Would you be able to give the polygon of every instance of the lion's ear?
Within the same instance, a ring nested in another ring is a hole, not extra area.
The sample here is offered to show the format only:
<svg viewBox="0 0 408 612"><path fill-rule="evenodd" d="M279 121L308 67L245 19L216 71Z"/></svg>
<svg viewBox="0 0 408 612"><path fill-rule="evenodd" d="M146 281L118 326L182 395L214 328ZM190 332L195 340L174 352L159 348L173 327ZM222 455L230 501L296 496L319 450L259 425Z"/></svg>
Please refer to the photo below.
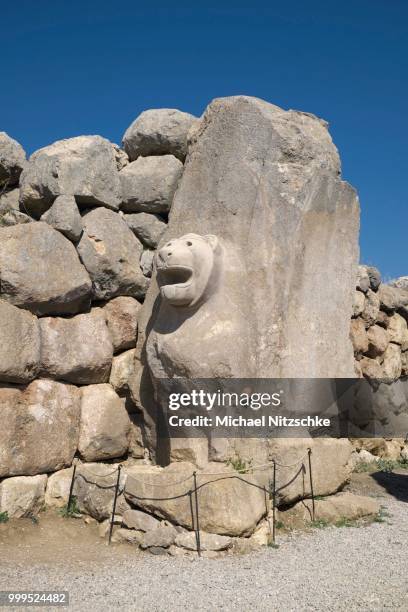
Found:
<svg viewBox="0 0 408 612"><path fill-rule="evenodd" d="M204 238L209 244L214 252L217 246L219 241L217 236L213 235L205 235Z"/></svg>

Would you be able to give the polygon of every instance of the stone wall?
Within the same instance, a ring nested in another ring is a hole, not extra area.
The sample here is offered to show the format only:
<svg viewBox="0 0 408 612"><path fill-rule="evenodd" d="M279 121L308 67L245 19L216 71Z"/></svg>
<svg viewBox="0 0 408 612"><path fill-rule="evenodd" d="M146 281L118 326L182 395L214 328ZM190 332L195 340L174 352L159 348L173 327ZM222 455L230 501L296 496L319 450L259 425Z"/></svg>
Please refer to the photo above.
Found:
<svg viewBox="0 0 408 612"><path fill-rule="evenodd" d="M0 511L19 517L38 511L44 503L57 506L66 503L74 459L110 484L111 463L123 462L125 479L148 477L160 483L163 473L176 480L196 468L192 463L176 462L163 470L155 464L155 449L152 429L155 413L146 407L146 393L154 406L152 387L143 366L138 329L140 325L143 343L147 322L140 313L152 275L154 253L165 233L174 196L181 184L188 145L209 127L190 115L172 109L144 111L123 134L123 149L99 136L83 136L59 141L34 153L28 160L21 146L4 133L0 134L0 412ZM407 349L408 290L404 284L382 285L376 270L360 266L351 329L358 377L402 379L407 376ZM337 152L317 119L301 113L289 116L295 123L293 147L283 152L295 169L300 159L306 166L305 176L316 171L332 174L322 184L338 190L341 206L352 206L353 193L339 181ZM216 512L216 495L207 499L203 517L208 517L208 531L233 535L251 534L264 511L263 501L255 496L242 520ZM200 233L201 221L194 218L196 203L184 218L186 201L194 196L191 180L186 178L176 207L171 236L176 237L180 228ZM83 484L75 490L82 510L103 521L110 514L111 490L103 496ZM330 483L323 472L316 483L319 494L331 493L341 487L348 476L351 445L346 441L340 445L341 464ZM231 507L246 494L225 485L222 491ZM228 201L227 184L239 174L229 159L226 184L220 194ZM132 480L121 500L121 513L132 507ZM309 254L310 271L315 269L320 244L318 235ZM306 204L318 193L316 211L310 210L310 218L320 213L321 189L313 185ZM183 522L172 509L155 508L159 516ZM293 461L293 449L278 448L282 460ZM206 152L208 167L217 166L216 151ZM193 176L200 152L197 147L189 162ZM321 455L328 462L334 451L321 444ZM341 338L339 343L346 360L351 349ZM229 239L232 230L243 224L223 226L224 235ZM179 459L197 460L197 453L180 453ZM315 294L303 316L322 300ZM300 173L287 188L296 191L300 182ZM245 145L243 133L236 132L237 144ZM341 225L336 222L328 226L328 236ZM265 351L262 362L267 371L270 355ZM293 295L301 299L294 274ZM339 295L338 304L348 304L348 296ZM293 158L296 143L300 141L298 159ZM316 355L316 363L325 364L324 355ZM348 271L352 270L354 255L350 255ZM288 120L277 113L277 123ZM202 183L200 198L208 187ZM315 148L307 149L310 137ZM285 244L284 233L276 238ZM280 318L286 313L281 302ZM275 263L281 268L281 253ZM327 157L319 138L330 153ZM238 210L230 210L233 220ZM304 227L298 237L306 236ZM262 145L268 155L268 143ZM247 167L251 169L251 151Z"/></svg>

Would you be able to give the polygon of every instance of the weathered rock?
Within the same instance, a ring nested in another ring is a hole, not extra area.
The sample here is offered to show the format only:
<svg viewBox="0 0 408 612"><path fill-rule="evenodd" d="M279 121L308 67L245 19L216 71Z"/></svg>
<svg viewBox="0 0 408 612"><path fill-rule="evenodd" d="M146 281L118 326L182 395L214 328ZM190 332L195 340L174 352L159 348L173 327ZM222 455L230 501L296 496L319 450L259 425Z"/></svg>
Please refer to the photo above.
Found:
<svg viewBox="0 0 408 612"><path fill-rule="evenodd" d="M389 336L391 341L402 346L402 350L408 350L408 328L406 320L402 316L396 313L389 318L388 331Z"/></svg>
<svg viewBox="0 0 408 612"><path fill-rule="evenodd" d="M246 535L252 533L265 511L265 501L264 492L256 487L245 483L237 477L237 473L229 467L221 464L209 464L204 475L197 472L199 491L200 526L204 531L226 535ZM171 463L164 469L142 466L135 466L128 468L125 495L129 501L159 517L168 519L188 529L192 528L190 500L188 495L175 499L164 501L157 500L157 490L161 491L161 497L172 497L187 494L192 485L192 473L196 469L193 464L185 462ZM256 477L248 474L244 477L248 482L258 484Z"/></svg>
<svg viewBox="0 0 408 612"><path fill-rule="evenodd" d="M118 171L121 171L125 166L129 164L129 158L126 152L122 149L116 144L115 143L111 143L112 147L113 147L116 163L116 164Z"/></svg>
<svg viewBox="0 0 408 612"><path fill-rule="evenodd" d="M402 368L401 355L401 350L399 346L393 343L390 343L387 348L383 356L383 361L382 365L383 373L384 378L392 380L398 379L401 375Z"/></svg>
<svg viewBox="0 0 408 612"><path fill-rule="evenodd" d="M394 311L398 308L400 304L399 291L394 287L388 285L382 284L378 290L378 294L380 301L381 305L381 309L385 310L385 312L390 313Z"/></svg>
<svg viewBox="0 0 408 612"><path fill-rule="evenodd" d="M364 309L360 317L365 321L366 327L369 327L374 324L378 316L380 308L380 300L377 293L375 293L369 288L366 293L366 297L365 302Z"/></svg>
<svg viewBox="0 0 408 612"><path fill-rule="evenodd" d="M25 308L38 315L51 314L74 314L88 306L91 292L91 281L85 269L80 262L74 246L65 237L45 223L30 223L7 228L0 229L0 277L2 298L14 304Z"/></svg>
<svg viewBox="0 0 408 612"><path fill-rule="evenodd" d="M299 439L269 439L270 457L276 459L278 465L276 485L277 489L286 484L296 475L304 463L305 468L304 487L302 473L288 486L277 493L277 504L285 506L310 495L309 473L307 451L310 446L312 451L311 458L314 495L329 495L339 490L349 479L351 472L349 462L353 449L351 443L346 439L305 438ZM282 465L292 467L278 467Z"/></svg>
<svg viewBox="0 0 408 612"><path fill-rule="evenodd" d="M315 500L315 520L323 520L332 523L342 522L346 520L351 521L357 520L364 517L375 516L380 510L380 504L374 498L354 494L347 492L342 492L322 500ZM311 522L312 516L312 511L311 502L308 500L298 504L293 508L285 512L281 513L280 518L284 524L290 526L290 522L296 517L305 523Z"/></svg>
<svg viewBox="0 0 408 612"><path fill-rule="evenodd" d="M80 511L88 514L99 521L110 518L113 508L114 497L117 480L117 466L112 464L93 463L78 465L74 491ZM116 509L116 513L122 515L129 507L123 495L123 491L126 477L123 471L120 479L119 494Z"/></svg>
<svg viewBox="0 0 408 612"><path fill-rule="evenodd" d="M387 331L378 325L374 325L369 328L367 332L368 342L368 348L367 352L369 357L374 358L378 356L383 354L386 350L390 340L390 337Z"/></svg>
<svg viewBox="0 0 408 612"><path fill-rule="evenodd" d="M353 319L351 322L350 335L355 353L358 355L361 355L367 352L368 348L368 339L364 322L360 319Z"/></svg>
<svg viewBox="0 0 408 612"><path fill-rule="evenodd" d="M129 414L131 425L129 437L129 453L133 458L142 459L145 457L145 452L142 427L143 425L143 418L141 414Z"/></svg>
<svg viewBox="0 0 408 612"><path fill-rule="evenodd" d="M392 287L396 287L398 289L408 290L408 276L402 276L389 283Z"/></svg>
<svg viewBox="0 0 408 612"><path fill-rule="evenodd" d="M124 296L120 296L109 301L102 309L105 316L107 325L110 333L114 348L115 353L123 351L132 348L136 346L137 332L137 326L138 316L141 308L141 304L133 298Z"/></svg>
<svg viewBox="0 0 408 612"><path fill-rule="evenodd" d="M25 517L37 514L41 510L44 505L44 496L47 479L47 474L34 476L20 476L3 480L0 484L0 512L7 512L9 518L18 518Z"/></svg>
<svg viewBox="0 0 408 612"><path fill-rule="evenodd" d="M164 268L177 260L178 264L193 265L193 285L203 299L200 308L188 308L200 295L184 296L179 307L162 298L152 317L152 308L159 295L155 280L143 307L142 333L149 319L148 361L155 380L168 374L195 377L229 376L288 377L354 377L354 360L349 331L357 264L358 204L354 191L338 178L339 168L338 154L324 125L316 118L303 113L283 110L257 99L240 96L215 100L208 108L191 144L191 150L173 204L165 243L160 251ZM318 226L328 238L317 238L314 230ZM221 283L212 277L218 272L225 274ZM325 262L324 279L321 275L322 258ZM294 205L300 197L304 206ZM322 244L326 245L328 251L322 254ZM304 336L299 344L299 328ZM192 241L190 232L199 233Z"/></svg>
<svg viewBox="0 0 408 612"><path fill-rule="evenodd" d="M54 471L70 465L78 444L80 408L79 392L75 387L48 380L39 379L32 382L25 389L0 386L0 398L2 421L8 425L0 429L0 476L32 475Z"/></svg>
<svg viewBox="0 0 408 612"><path fill-rule="evenodd" d="M93 282L93 292L95 299L104 300L120 295L142 298L146 291L149 282L143 275L139 266L140 257L143 249L141 244L121 217L112 211L102 208L96 208L83 217L84 232L78 246L78 253Z"/></svg>
<svg viewBox="0 0 408 612"><path fill-rule="evenodd" d="M359 440L362 449L359 454L368 451L375 459L379 458L395 460L399 458L401 450L403 446L403 441L399 442L398 440L386 440L383 438L364 438Z"/></svg>
<svg viewBox="0 0 408 612"><path fill-rule="evenodd" d="M381 275L379 271L376 267L370 266L369 266L365 269L367 269L367 273L370 281L370 287L373 291L377 291L381 283Z"/></svg>
<svg viewBox="0 0 408 612"><path fill-rule="evenodd" d="M34 379L39 372L40 352L40 332L37 318L27 311L20 309L5 301L0 299L0 382L25 383Z"/></svg>
<svg viewBox="0 0 408 612"><path fill-rule="evenodd" d="M151 531L160 527L161 526L161 522L152 516L143 512L131 509L126 511L123 515L123 524L129 529L133 529L145 532Z"/></svg>
<svg viewBox="0 0 408 612"><path fill-rule="evenodd" d="M356 285L357 289L358 289L363 292L366 293L367 291L370 287L370 279L368 274L367 267L362 265L358 266L357 274L357 278Z"/></svg>
<svg viewBox="0 0 408 612"><path fill-rule="evenodd" d="M156 248L163 234L167 227L167 224L158 215L143 213L128 214L124 215L124 219L130 228L140 241L147 247L152 249Z"/></svg>
<svg viewBox="0 0 408 612"><path fill-rule="evenodd" d="M141 256L140 263L140 267L144 275L149 278L152 276L153 268L154 255L154 251L146 249L147 250L144 250Z"/></svg>
<svg viewBox="0 0 408 612"><path fill-rule="evenodd" d="M403 376L408 376L408 350L401 354L401 369L402 367L401 374Z"/></svg>
<svg viewBox="0 0 408 612"><path fill-rule="evenodd" d="M139 115L126 131L123 137L123 146L132 161L140 156L172 154L182 160L186 157L187 151L187 136L190 129L197 119L194 116L176 109L154 109L145 111Z"/></svg>
<svg viewBox="0 0 408 612"><path fill-rule="evenodd" d="M41 374L46 377L61 379L76 384L90 384L108 382L113 354L113 347L103 312L99 309L92 309L90 313L77 315L71 318L45 317L39 320L41 335Z"/></svg>
<svg viewBox="0 0 408 612"><path fill-rule="evenodd" d="M122 210L128 212L167 213L170 209L177 186L183 170L183 164L171 154L158 157L141 157L124 168L119 174L121 183L122 195Z"/></svg>
<svg viewBox="0 0 408 612"><path fill-rule="evenodd" d="M129 445L128 437L130 426L128 414L122 402L110 385L106 384L88 386L81 389L81 419L78 449L82 457L87 461L93 461L119 457L125 454Z"/></svg>
<svg viewBox="0 0 408 612"><path fill-rule="evenodd" d="M75 244L80 239L82 232L82 220L74 197L62 195L57 197L52 205L41 217L41 221L47 223L55 229L59 231Z"/></svg>
<svg viewBox="0 0 408 612"><path fill-rule="evenodd" d="M114 533L112 538L112 542L117 543L127 543L139 546L143 538L143 534L137 531L122 528L118 528Z"/></svg>
<svg viewBox="0 0 408 612"><path fill-rule="evenodd" d="M61 195L74 196L80 206L98 205L113 209L118 209L120 202L120 185L115 152L110 142L99 136L81 136L59 141L35 152L30 158L20 178L20 205L33 216L38 219L51 205L56 197Z"/></svg>
<svg viewBox="0 0 408 612"><path fill-rule="evenodd" d="M50 475L47 482L47 487L45 493L45 505L48 507L53 507L60 508L68 505L70 488L73 474L73 466L56 472Z"/></svg>
<svg viewBox="0 0 408 612"><path fill-rule="evenodd" d="M364 293L358 290L354 293L353 313L353 317L357 317L362 314L363 311L365 306L365 297Z"/></svg>
<svg viewBox="0 0 408 612"><path fill-rule="evenodd" d="M177 531L171 526L160 526L151 530L146 532L142 537L140 544L141 548L145 549L147 548L154 547L169 548L175 541L177 535Z"/></svg>
<svg viewBox="0 0 408 612"><path fill-rule="evenodd" d="M19 211L19 188L14 188L9 190L0 192L0 214L2 215L7 212L12 210Z"/></svg>
<svg viewBox="0 0 408 612"><path fill-rule="evenodd" d="M375 380L376 379L380 379L384 377L383 369L377 360L365 357L359 361L362 371L363 375L369 379Z"/></svg>
<svg viewBox="0 0 408 612"><path fill-rule="evenodd" d="M26 156L24 150L20 144L9 136L4 132L0 132L0 187L6 184L10 186L18 183L20 175L26 163Z"/></svg>
<svg viewBox="0 0 408 612"><path fill-rule="evenodd" d="M375 456L367 450L363 448L362 448L359 453L357 453L358 460L356 461L355 465L358 465L362 463L372 463L376 461L377 460Z"/></svg>
<svg viewBox="0 0 408 612"><path fill-rule="evenodd" d="M232 539L227 536L222 536L217 534L207 533L200 530L200 548L204 551L216 551L225 550L231 547L232 543ZM196 533L191 531L176 535L175 544L180 547L190 550L197 550Z"/></svg>
<svg viewBox="0 0 408 612"><path fill-rule="evenodd" d="M9 210L0 216L0 227L11 227L17 225L30 223L34 221L31 217L19 211L15 210Z"/></svg>
<svg viewBox="0 0 408 612"><path fill-rule="evenodd" d="M388 315L384 312L383 311L379 311L377 316L376 323L385 329L387 329L389 324L389 319Z"/></svg>
<svg viewBox="0 0 408 612"><path fill-rule="evenodd" d="M135 367L135 349L130 350L122 353L113 359L109 382L117 393L121 395L125 394L129 392L129 383L130 379L133 375Z"/></svg>

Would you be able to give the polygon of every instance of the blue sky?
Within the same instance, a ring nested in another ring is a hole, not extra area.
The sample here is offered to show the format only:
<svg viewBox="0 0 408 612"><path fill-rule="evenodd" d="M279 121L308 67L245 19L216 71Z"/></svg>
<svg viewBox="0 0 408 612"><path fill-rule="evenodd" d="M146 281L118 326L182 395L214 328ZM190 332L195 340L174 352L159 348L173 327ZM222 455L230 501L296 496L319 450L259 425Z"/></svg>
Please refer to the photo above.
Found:
<svg viewBox="0 0 408 612"><path fill-rule="evenodd" d="M408 274L407 239L408 230L407 163L408 124L407 120L408 30L408 3L404 0L325 0L280 2L255 0L172 2L82 0L21 0L2 3L0 128L21 142L29 153L56 140L80 134L100 134L118 143L128 124L145 108L174 107L199 115L213 97L240 94L254 95L284 107L313 112L329 121L331 134L341 153L344 177L358 189L362 208L361 260L379 267L385 278Z"/></svg>

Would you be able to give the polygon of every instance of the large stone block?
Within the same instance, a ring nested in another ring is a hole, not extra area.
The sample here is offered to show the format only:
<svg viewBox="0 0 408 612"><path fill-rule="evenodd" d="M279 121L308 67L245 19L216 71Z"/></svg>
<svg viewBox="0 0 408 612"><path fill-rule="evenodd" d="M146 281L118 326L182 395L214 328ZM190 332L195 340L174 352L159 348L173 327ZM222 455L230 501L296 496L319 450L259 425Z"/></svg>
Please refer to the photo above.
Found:
<svg viewBox="0 0 408 612"><path fill-rule="evenodd" d="M102 208L96 208L83 217L84 232L78 246L78 253L93 282L93 293L95 298L99 300L106 300L121 295L142 298L145 294L149 282L143 275L138 263L144 248L121 217L112 211Z"/></svg>
<svg viewBox="0 0 408 612"><path fill-rule="evenodd" d="M359 204L354 190L339 178L340 164L338 154L324 123L315 117L301 112L287 111L257 99L239 96L214 100L207 109L199 127L192 136L190 151L173 204L168 229L160 244L161 267L171 273L174 266L190 266L189 280L175 270L160 282L161 298L154 278L142 311L142 332L149 321L148 360L154 377L177 376L205 377L220 376L293 377L301 378L354 377L354 358L349 334L358 258ZM177 304L167 298L173 290L181 295ZM200 237L191 240L192 232ZM166 297L165 284L170 288Z"/></svg>
<svg viewBox="0 0 408 612"><path fill-rule="evenodd" d="M74 490L80 511L88 514L99 521L109 518L112 513L115 490L118 476L117 471L117 465L113 464L93 463L79 465L77 469ZM119 483L119 494L116 509L116 514L121 515L130 508L125 499L123 494L126 476L123 471Z"/></svg>
<svg viewBox="0 0 408 612"><path fill-rule="evenodd" d="M187 153L187 137L190 129L197 119L194 116L176 109L152 109L142 112L126 131L123 137L123 146L130 159L134 160L140 156L172 154L183 161Z"/></svg>
<svg viewBox="0 0 408 612"><path fill-rule="evenodd" d="M79 390L72 386L48 380L40 379L32 382L25 388L19 388L0 386L0 406L1 422L8 426L0 428L0 476L32 475L54 471L70 465L78 445L80 410Z"/></svg>
<svg viewBox="0 0 408 612"><path fill-rule="evenodd" d="M38 319L27 311L20 309L5 301L0 299L0 382L23 383L31 381L38 374L40 358L40 337Z"/></svg>
<svg viewBox="0 0 408 612"><path fill-rule="evenodd" d="M320 438L308 439L304 438L298 439L283 438L269 440L270 457L277 461L276 476L276 487L278 491L277 498L277 505L286 506L300 499L311 496L310 475L308 460L308 447L312 450L311 459L314 495L321 496L330 495L341 489L349 479L352 470L350 460L354 448L348 439L328 439Z"/></svg>
<svg viewBox="0 0 408 612"><path fill-rule="evenodd" d="M0 512L7 512L9 518L18 518L30 516L37 514L44 507L44 496L47 479L47 474L34 476L20 476L3 480L0 484Z"/></svg>
<svg viewBox="0 0 408 612"><path fill-rule="evenodd" d="M103 307L103 311L113 344L115 353L123 351L132 348L136 346L137 332L137 323L141 305L138 301L131 297L121 296L111 300Z"/></svg>
<svg viewBox="0 0 408 612"><path fill-rule="evenodd" d="M109 384L101 384L88 386L81 389L81 422L78 448L81 455L86 461L91 461L115 458L125 454L129 446L130 420L122 401Z"/></svg>
<svg viewBox="0 0 408 612"><path fill-rule="evenodd" d="M248 474L243 477L229 467L218 464L208 465L204 473L197 472L199 491L198 495L200 528L208 532L224 535L250 535L266 511L264 490L252 485L260 485L256 477ZM193 528L189 495L185 495L193 486L192 474L196 468L193 464L186 462L172 463L165 469L136 466L127 468L127 479L125 489L125 497L133 504L162 518L168 519L186 528ZM157 499L160 498L176 498L174 499Z"/></svg>
<svg viewBox="0 0 408 612"><path fill-rule="evenodd" d="M22 208L27 211L36 218L40 217L51 205L56 197L62 195L74 196L78 204L84 206L99 205L118 210L120 202L120 187L115 150L109 141L99 136L80 136L74 138L58 141L35 152L30 158L20 178L20 200Z"/></svg>
<svg viewBox="0 0 408 612"><path fill-rule="evenodd" d="M128 214L124 215L125 220L139 240L147 247L152 249L156 248L167 226L166 222L156 215L140 212L142 213Z"/></svg>
<svg viewBox="0 0 408 612"><path fill-rule="evenodd" d="M88 306L92 288L89 276L79 259L74 246L65 237L45 223L30 223L0 229L0 267L1 297L17 306L25 308L38 315L51 314L74 314Z"/></svg>
<svg viewBox="0 0 408 612"><path fill-rule="evenodd" d="M90 384L108 382L113 354L113 346L103 312L98 308L86 314L81 314L71 318L47 317L41 318L39 322L41 333L41 376L64 380L76 384Z"/></svg>
<svg viewBox="0 0 408 612"><path fill-rule="evenodd" d="M141 157L127 166L120 173L122 193L122 210L129 212L165 213L169 211L172 203L173 197L183 170L183 165L177 158L171 155L153 157Z"/></svg>
<svg viewBox="0 0 408 612"><path fill-rule="evenodd" d="M18 183L19 177L26 163L26 156L24 151L20 144L9 136L4 132L0 132L0 187L6 184L10 186Z"/></svg>

